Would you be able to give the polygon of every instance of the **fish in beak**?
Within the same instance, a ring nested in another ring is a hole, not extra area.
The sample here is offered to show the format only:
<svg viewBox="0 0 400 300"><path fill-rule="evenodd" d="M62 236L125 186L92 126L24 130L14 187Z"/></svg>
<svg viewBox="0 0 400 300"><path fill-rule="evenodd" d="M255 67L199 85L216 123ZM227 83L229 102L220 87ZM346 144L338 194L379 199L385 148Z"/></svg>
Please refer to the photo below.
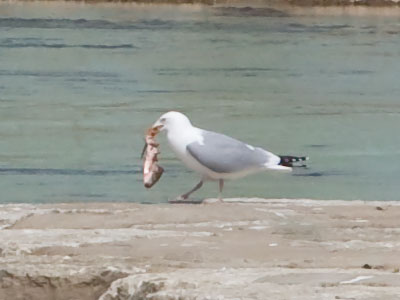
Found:
<svg viewBox="0 0 400 300"><path fill-rule="evenodd" d="M160 124L158 120L152 127L147 130L147 134L146 137L150 137L151 136L152 138L156 136L162 129L165 126L161 124ZM146 138L145 141L145 143L142 151L141 154L140 158L143 159L145 153L148 145L149 144L147 140L149 138Z"/></svg>
<svg viewBox="0 0 400 300"><path fill-rule="evenodd" d="M158 147L159 145L155 140L155 136L159 133L161 128L164 126L155 124L150 128L149 128L146 134L145 141L145 145L143 149L141 157L144 158L143 167L143 183L146 188L151 188L160 178L164 170L162 167L157 164L157 156L159 153Z"/></svg>

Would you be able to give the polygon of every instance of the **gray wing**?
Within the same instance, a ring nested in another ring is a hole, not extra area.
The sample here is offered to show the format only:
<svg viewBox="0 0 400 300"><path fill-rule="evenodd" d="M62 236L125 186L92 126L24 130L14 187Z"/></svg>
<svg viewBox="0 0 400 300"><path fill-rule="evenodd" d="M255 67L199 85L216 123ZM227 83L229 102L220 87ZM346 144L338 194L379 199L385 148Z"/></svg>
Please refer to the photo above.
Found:
<svg viewBox="0 0 400 300"><path fill-rule="evenodd" d="M218 173L233 173L253 169L258 169L263 168L264 164L276 159L276 156L259 147L252 147L242 142L225 135L208 131L202 131L202 135L204 139L202 144L195 142L188 145L187 150L197 161L211 170Z"/></svg>

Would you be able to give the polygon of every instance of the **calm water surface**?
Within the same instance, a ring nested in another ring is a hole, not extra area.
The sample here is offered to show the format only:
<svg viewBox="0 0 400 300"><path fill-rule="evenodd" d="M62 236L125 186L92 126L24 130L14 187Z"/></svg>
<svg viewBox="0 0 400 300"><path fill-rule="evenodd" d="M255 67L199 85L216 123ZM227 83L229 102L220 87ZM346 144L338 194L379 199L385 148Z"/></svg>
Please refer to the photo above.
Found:
<svg viewBox="0 0 400 300"><path fill-rule="evenodd" d="M1 3L0 8L0 202L126 201L155 203L164 202L191 188L199 178L185 169L169 150L164 137L160 137L162 154L161 163L167 172L152 190L145 190L142 184L140 154L143 143L143 133L163 112L174 109L186 113L195 125L225 133L280 154L310 155L310 168L296 170L292 174L266 173L227 183L225 196L248 196L288 198L390 200L400 200L399 186L400 162L400 18L396 16L296 15L264 9L220 9L198 6L91 5L51 3ZM214 197L217 193L217 183L208 183L195 197Z"/></svg>

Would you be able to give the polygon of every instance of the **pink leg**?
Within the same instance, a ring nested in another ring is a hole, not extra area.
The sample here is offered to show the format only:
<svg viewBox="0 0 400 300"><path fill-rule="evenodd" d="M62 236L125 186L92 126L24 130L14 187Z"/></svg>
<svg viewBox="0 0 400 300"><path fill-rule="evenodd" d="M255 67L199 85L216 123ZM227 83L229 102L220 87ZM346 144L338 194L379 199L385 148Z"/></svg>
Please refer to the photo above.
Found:
<svg viewBox="0 0 400 300"><path fill-rule="evenodd" d="M223 201L222 194L223 189L224 185L224 181L223 179L219 179L219 193L218 197L219 201Z"/></svg>
<svg viewBox="0 0 400 300"><path fill-rule="evenodd" d="M184 200L188 199L189 196L194 192L201 188L203 184L203 180L201 180L193 189L186 193L182 195L177 198L179 200Z"/></svg>

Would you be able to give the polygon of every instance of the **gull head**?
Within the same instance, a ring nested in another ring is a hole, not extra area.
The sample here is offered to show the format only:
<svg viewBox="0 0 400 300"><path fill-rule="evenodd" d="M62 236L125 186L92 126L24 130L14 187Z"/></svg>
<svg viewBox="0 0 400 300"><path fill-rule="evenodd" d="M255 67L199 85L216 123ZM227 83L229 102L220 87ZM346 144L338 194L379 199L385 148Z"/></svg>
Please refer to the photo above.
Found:
<svg viewBox="0 0 400 300"><path fill-rule="evenodd" d="M164 114L153 124L152 129L159 131L163 131L164 130L168 131L176 129L181 129L189 127L191 124L190 120L183 114L179 112L173 111L171 111Z"/></svg>

